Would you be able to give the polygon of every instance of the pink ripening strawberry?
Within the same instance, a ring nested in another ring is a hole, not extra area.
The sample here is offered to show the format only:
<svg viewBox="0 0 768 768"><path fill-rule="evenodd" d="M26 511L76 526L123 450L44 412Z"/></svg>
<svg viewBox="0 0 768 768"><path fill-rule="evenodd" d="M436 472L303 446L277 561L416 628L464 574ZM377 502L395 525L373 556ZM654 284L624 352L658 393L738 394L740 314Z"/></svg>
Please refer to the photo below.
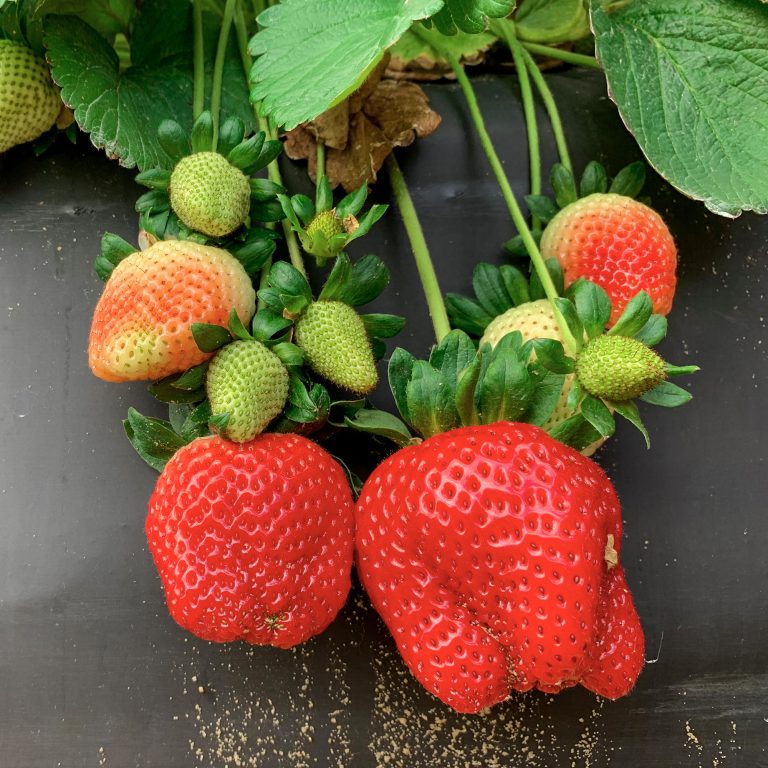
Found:
<svg viewBox="0 0 768 768"><path fill-rule="evenodd" d="M391 632L410 671L433 695L460 712L475 712L504 700L513 691L541 690L550 694L578 684L611 699L626 695L634 685L644 660L644 637L620 563L622 521L619 503L610 481L595 463L530 424L500 423L456 428L402 449L380 464L364 485L357 506L356 562L363 586Z"/></svg>

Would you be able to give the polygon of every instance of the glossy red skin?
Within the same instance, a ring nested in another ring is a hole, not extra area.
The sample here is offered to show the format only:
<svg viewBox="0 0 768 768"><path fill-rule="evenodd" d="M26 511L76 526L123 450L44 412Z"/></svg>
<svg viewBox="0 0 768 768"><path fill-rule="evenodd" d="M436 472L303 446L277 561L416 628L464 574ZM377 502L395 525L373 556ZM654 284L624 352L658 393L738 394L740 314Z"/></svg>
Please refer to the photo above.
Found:
<svg viewBox="0 0 768 768"><path fill-rule="evenodd" d="M262 434L249 443L237 444L216 436L197 439L177 452L163 470L151 498L145 527L149 548L161 578L169 611L178 624L202 639L216 642L243 641L289 648L325 630L348 598L353 554L354 521L353 502L346 476L338 463L317 444L294 434Z"/></svg>
<svg viewBox="0 0 768 768"><path fill-rule="evenodd" d="M649 207L631 198L616 194L592 194L567 206L552 219L542 236L541 251L544 258L557 258L563 270L566 288L582 277L599 285L608 293L612 303L611 326L617 321L629 301L642 289L651 297L655 314L667 315L671 311L676 285L677 252L671 233L658 213Z"/></svg>
<svg viewBox="0 0 768 768"><path fill-rule="evenodd" d="M645 639L620 565L609 569L604 558L608 534L613 534L617 553L621 548L622 519L616 493L603 471L593 462L531 425L505 423L457 429L400 450L380 465L364 484L356 509L356 556L358 573L369 596L391 632L409 669L429 691L457 711L472 713L504 700L512 690L556 692L579 683L601 695L614 699L631 691L643 663Z"/></svg>

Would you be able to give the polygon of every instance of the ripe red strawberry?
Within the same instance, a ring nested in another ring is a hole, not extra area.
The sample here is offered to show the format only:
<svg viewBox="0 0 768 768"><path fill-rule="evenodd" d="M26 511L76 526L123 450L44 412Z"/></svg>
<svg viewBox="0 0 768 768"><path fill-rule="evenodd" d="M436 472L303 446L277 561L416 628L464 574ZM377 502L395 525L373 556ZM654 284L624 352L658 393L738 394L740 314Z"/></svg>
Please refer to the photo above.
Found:
<svg viewBox="0 0 768 768"><path fill-rule="evenodd" d="M643 663L644 637L618 558L621 546L622 520L618 501L611 483L596 464L531 425L503 422L451 430L399 451L376 468L364 486L357 506L357 569L370 598L390 630L408 667L428 690L459 712L475 712L506 699L511 690L556 692L579 683L598 694L614 699L631 691Z"/></svg>
<svg viewBox="0 0 768 768"><path fill-rule="evenodd" d="M671 310L676 284L676 248L671 234L659 214L647 206L629 197L611 193L595 193L567 205L550 221L542 236L541 253L544 258L557 258L563 269L566 288L581 277L600 285L607 293L612 303L611 325L617 320L630 300L642 289L651 297L655 314L667 315Z"/></svg>
<svg viewBox="0 0 768 768"><path fill-rule="evenodd" d="M145 250L126 257L114 268L95 309L90 332L88 353L90 368L96 376L108 381L156 380L187 369L206 360L211 355L200 351L189 328L196 322L226 326L233 307L245 324L255 312L255 291L243 266L227 251L186 241L160 241Z"/></svg>
<svg viewBox="0 0 768 768"><path fill-rule="evenodd" d="M217 642L240 641L289 648L323 631L335 617L348 596L353 553L354 519L352 498L343 469L326 451L307 439L293 434L261 434L249 443L235 444L216 436L196 439L178 451L165 466L150 500L146 528L149 548L160 575L170 613L178 624L202 639Z"/></svg>

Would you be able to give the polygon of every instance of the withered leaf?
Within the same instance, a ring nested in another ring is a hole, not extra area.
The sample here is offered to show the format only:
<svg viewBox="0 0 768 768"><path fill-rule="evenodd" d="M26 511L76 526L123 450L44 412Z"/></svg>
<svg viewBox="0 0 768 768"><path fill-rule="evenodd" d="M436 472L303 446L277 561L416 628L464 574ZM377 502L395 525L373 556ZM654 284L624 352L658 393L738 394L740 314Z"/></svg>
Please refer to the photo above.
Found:
<svg viewBox="0 0 768 768"><path fill-rule="evenodd" d="M407 146L415 140L416 135L423 137L430 135L439 125L441 121L440 115L429 107L427 96L418 85L405 81L385 80L380 83L363 108L366 115L381 128L388 139L396 146Z"/></svg>

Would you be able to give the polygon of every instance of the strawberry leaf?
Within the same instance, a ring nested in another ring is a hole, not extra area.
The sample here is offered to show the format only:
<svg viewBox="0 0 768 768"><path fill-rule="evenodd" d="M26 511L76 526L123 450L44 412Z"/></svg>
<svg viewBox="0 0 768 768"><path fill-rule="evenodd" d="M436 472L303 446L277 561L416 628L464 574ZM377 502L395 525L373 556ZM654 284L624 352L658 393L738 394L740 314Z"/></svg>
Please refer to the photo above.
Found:
<svg viewBox="0 0 768 768"><path fill-rule="evenodd" d="M481 307L477 301L459 294L449 293L445 297L445 305L452 326L476 337L482 336L489 323L493 320L494 316Z"/></svg>
<svg viewBox="0 0 768 768"><path fill-rule="evenodd" d="M615 421L608 407L599 398L589 395L581 402L581 412L586 419L599 433L602 437L609 437L615 432Z"/></svg>
<svg viewBox="0 0 768 768"><path fill-rule="evenodd" d="M459 330L453 330L432 350L429 360L430 365L441 372L448 382L451 388L455 389L459 375L474 359L476 355L476 347L467 334Z"/></svg>
<svg viewBox="0 0 768 768"><path fill-rule="evenodd" d="M361 316L369 337L381 339L390 338L398 334L404 327L406 322L404 317L388 314L368 314Z"/></svg>
<svg viewBox="0 0 768 768"><path fill-rule="evenodd" d="M656 346L666 336L668 324L666 317L657 314L653 314L641 329L634 334L635 338L650 347Z"/></svg>
<svg viewBox="0 0 768 768"><path fill-rule="evenodd" d="M654 405L664 407L677 407L686 403L692 399L691 393L684 389L668 381L664 381L652 390L641 395L640 399L645 402Z"/></svg>
<svg viewBox="0 0 768 768"><path fill-rule="evenodd" d="M520 39L531 42L553 44L577 40L589 34L589 22L583 0L523 0L515 14L515 32Z"/></svg>
<svg viewBox="0 0 768 768"><path fill-rule="evenodd" d="M410 415L410 422L414 429L424 438L458 427L460 423L455 404L454 390L444 375L425 361L419 359L414 363L409 382L406 386L407 408Z"/></svg>
<svg viewBox="0 0 768 768"><path fill-rule="evenodd" d="M477 300L486 312L495 317L505 312L512 307L513 303L500 269L490 264L480 263L474 268L472 284Z"/></svg>
<svg viewBox="0 0 768 768"><path fill-rule="evenodd" d="M388 368L388 381L398 410L405 421L412 425L411 415L408 407L407 388L416 359L413 355L403 348L398 347L393 351Z"/></svg>
<svg viewBox="0 0 768 768"><path fill-rule="evenodd" d="M601 435L586 419L582 413L577 413L561 422L554 427L548 430L550 436L575 449L580 451L600 439Z"/></svg>
<svg viewBox="0 0 768 768"><path fill-rule="evenodd" d="M232 341L233 339L230 333L226 328L214 324L202 323L192 323L191 330L194 339L199 349L204 352L213 352Z"/></svg>
<svg viewBox="0 0 768 768"><path fill-rule="evenodd" d="M610 95L651 165L684 194L703 201L710 210L726 216L736 216L743 210L768 213L768 174L764 173L768 158L768 46L755 44L768 38L768 8L758 0L727 2L720 0L647 0L606 6L599 0L591 0L591 19L596 38L596 51L606 75Z"/></svg>
<svg viewBox="0 0 768 768"><path fill-rule="evenodd" d="M427 18L442 6L442 0L378 0L374 3L355 0L284 0L260 14L258 20L262 28L251 40L249 50L256 58L251 71L251 97L254 102L261 102L263 111L278 124L290 129L315 117L346 97L362 83L389 47L406 32L414 21Z"/></svg>
<svg viewBox="0 0 768 768"><path fill-rule="evenodd" d="M407 426L395 416L387 412L374 409L359 409L352 417L346 416L344 422L346 426L358 431L388 438L400 446L408 445L412 438L411 434Z"/></svg>
<svg viewBox="0 0 768 768"><path fill-rule="evenodd" d="M490 19L504 18L512 12L517 0L445 0L444 6L433 18L434 23L440 32L446 35L454 35L458 29L468 33L480 33L486 30Z"/></svg>
<svg viewBox="0 0 768 768"><path fill-rule="evenodd" d="M112 233L105 233L102 238L100 252L94 263L94 268L98 276L102 281L106 282L110 276L114 268L125 258L137 252L137 248L132 245L119 236Z"/></svg>
<svg viewBox="0 0 768 768"><path fill-rule="evenodd" d="M527 410L521 420L541 427L552 414L560 398L565 378L564 375L551 372L536 366L530 371L535 384L535 389Z"/></svg>
<svg viewBox="0 0 768 768"><path fill-rule="evenodd" d="M650 438L647 430L641 419L637 405L632 401L624 402L612 402L610 405L614 408L615 412L624 417L640 431L645 440L647 448L650 448Z"/></svg>
<svg viewBox="0 0 768 768"><path fill-rule="evenodd" d="M597 193L605 193L608 189L608 180L607 173L603 165L595 161L591 161L585 168L580 181L579 188L580 197L585 197Z"/></svg>
<svg viewBox="0 0 768 768"><path fill-rule="evenodd" d="M157 131L163 120L174 118L187 133L191 128L193 86L191 4L186 0L145 0L136 15L131 36L130 66L124 69L109 42L83 20L72 16L49 15L44 21L45 41L54 81L62 88L62 100L73 109L77 123L89 134L93 143L127 167L138 166L140 170L172 167L173 161L159 141ZM223 114L238 116L251 131L254 125L254 117L248 101L247 85L233 37L225 61L222 100ZM215 16L205 13L206 69L210 77L219 22Z"/></svg>
<svg viewBox="0 0 768 768"><path fill-rule="evenodd" d="M646 165L641 161L637 161L626 166L619 171L612 181L608 191L612 193L634 198L638 196L645 183L646 175Z"/></svg>
<svg viewBox="0 0 768 768"><path fill-rule="evenodd" d="M644 291L641 291L628 302L624 311L615 324L607 333L611 335L634 336L642 330L651 317L653 310L652 302L648 294Z"/></svg>
<svg viewBox="0 0 768 768"><path fill-rule="evenodd" d="M123 424L127 437L141 458L150 466L158 471L162 471L167 463L177 450L183 447L187 443L174 430L170 423L158 419L145 417L131 407Z"/></svg>
<svg viewBox="0 0 768 768"><path fill-rule="evenodd" d="M535 388L535 384L526 366L514 351L515 342L519 344L520 338L515 339L513 334L507 334L490 353L490 362L481 373L475 391L475 405L480 423L489 424L498 421L518 421L531 405Z"/></svg>
<svg viewBox="0 0 768 768"><path fill-rule="evenodd" d="M594 338L603 333L606 325L610 319L611 309L611 302L605 290L591 282L581 278L568 288L567 296L574 304L578 315L589 337Z"/></svg>

